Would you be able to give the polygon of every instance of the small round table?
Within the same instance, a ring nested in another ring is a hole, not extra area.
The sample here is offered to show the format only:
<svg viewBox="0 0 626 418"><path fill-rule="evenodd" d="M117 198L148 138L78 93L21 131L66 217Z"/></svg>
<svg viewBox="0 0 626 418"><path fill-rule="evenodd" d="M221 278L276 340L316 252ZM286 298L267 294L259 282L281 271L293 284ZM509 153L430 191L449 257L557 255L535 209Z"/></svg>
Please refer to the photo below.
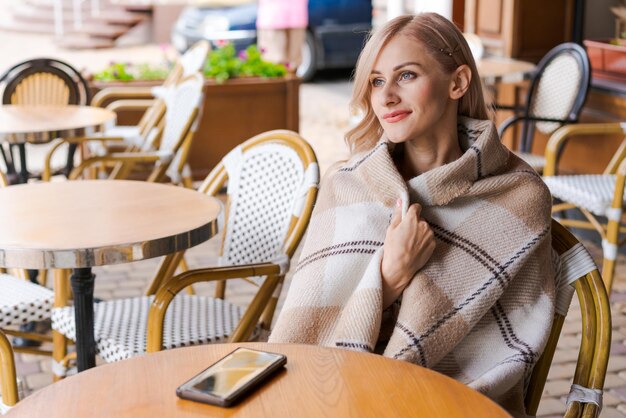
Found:
<svg viewBox="0 0 626 418"><path fill-rule="evenodd" d="M185 250L206 241L216 233L221 204L217 199L192 190L174 186L136 181L110 180L86 180L48 183L34 183L0 188L0 266L7 268L46 269L73 269L71 280L75 304L77 359L79 371L95 366L95 350L93 320L93 296L94 278L91 267L131 262L166 255Z"/></svg>
<svg viewBox="0 0 626 418"><path fill-rule="evenodd" d="M486 85L493 85L502 82L518 82L529 76L535 69L535 64L529 62L517 60L509 58L491 57L480 59L476 61L478 72L481 78Z"/></svg>
<svg viewBox="0 0 626 418"><path fill-rule="evenodd" d="M376 355L322 347L284 344L247 343L243 344L217 344L176 349L146 355L102 366L63 380L34 393L17 404L7 416L40 417L115 417L119 418L166 417L182 418L215 416L226 417L392 417L511 417L502 408L485 396L450 378L433 371L408 363ZM177 387L228 353L241 346L285 354L287 358L286 370L278 373L250 394L240 403L230 408L222 408L177 398L175 391Z"/></svg>
<svg viewBox="0 0 626 418"><path fill-rule="evenodd" d="M39 143L46 143L58 138L69 138L86 135L105 129L115 123L116 113L110 110L97 107L73 105L53 106L3 105L0 109L0 142L5 142L10 144ZM22 151L20 156L21 174L21 181L26 182L28 175L24 153ZM15 174L14 162L5 155L8 174ZM4 155L4 150L0 149Z"/></svg>

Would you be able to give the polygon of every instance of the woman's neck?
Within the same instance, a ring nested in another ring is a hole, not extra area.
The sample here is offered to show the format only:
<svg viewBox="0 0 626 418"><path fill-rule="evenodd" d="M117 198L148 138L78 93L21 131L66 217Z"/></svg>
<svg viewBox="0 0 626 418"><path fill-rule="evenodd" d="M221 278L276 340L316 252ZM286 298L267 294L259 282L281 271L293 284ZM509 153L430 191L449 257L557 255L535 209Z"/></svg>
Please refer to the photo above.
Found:
<svg viewBox="0 0 626 418"><path fill-rule="evenodd" d="M428 171L456 160L463 154L458 139L456 129L444 137L439 136L408 141L403 144L402 151L397 155L396 164L399 171L406 181Z"/></svg>

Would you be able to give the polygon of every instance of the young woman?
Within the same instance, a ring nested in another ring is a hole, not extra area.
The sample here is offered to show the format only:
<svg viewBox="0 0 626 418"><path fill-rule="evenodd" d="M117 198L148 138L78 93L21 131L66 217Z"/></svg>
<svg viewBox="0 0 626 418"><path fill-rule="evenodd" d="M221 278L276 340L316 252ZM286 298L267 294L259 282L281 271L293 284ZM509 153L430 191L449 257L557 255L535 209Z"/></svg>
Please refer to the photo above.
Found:
<svg viewBox="0 0 626 418"><path fill-rule="evenodd" d="M484 102L480 80L468 46L459 30L448 20L436 14L396 17L372 36L362 53L355 73L353 103L365 116L345 137L354 154L349 161L335 168L324 177L305 245L284 306L269 341L325 345L378 353L435 369L461 381L493 398L515 414L524 415L523 400L524 384L547 339L553 314L554 284L550 240L550 194L537 174L501 144Z"/></svg>

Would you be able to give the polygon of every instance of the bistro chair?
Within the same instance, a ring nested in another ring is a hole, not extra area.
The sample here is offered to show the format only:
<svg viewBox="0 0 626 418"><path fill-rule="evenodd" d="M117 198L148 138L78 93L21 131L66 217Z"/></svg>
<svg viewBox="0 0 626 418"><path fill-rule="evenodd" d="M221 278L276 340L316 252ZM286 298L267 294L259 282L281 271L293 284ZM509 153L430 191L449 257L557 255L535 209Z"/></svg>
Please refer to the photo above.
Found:
<svg viewBox="0 0 626 418"><path fill-rule="evenodd" d="M536 130L545 135L549 135L564 124L576 123L586 98L591 76L589 59L584 48L574 43L565 43L555 47L546 54L538 64L530 85L523 108L518 108L497 105L497 109L514 110L514 115L503 122L498 129L501 139L508 128L521 124L521 134L519 148L516 153L537 171L541 172L545 165L545 157L538 155L532 154L532 143Z"/></svg>
<svg viewBox="0 0 626 418"><path fill-rule="evenodd" d="M221 242L219 262L216 267L191 270L174 277L173 273L182 256L182 252L165 257L153 282L143 297L101 302L95 305L95 336L98 353L108 362L125 359L145 352L211 342L237 342L249 340L256 331L269 330L284 277L289 267L289 263L306 229L317 193L319 173L315 155L308 143L294 132L279 130L257 135L232 150L208 176L198 191L215 197L227 183L227 197L223 219L220 226ZM250 304L245 308L225 299L226 280L242 279L257 290ZM71 339L75 337L74 312L70 307L53 310L53 327ZM215 297L179 294L183 289L197 282L216 282Z"/></svg>
<svg viewBox="0 0 626 418"><path fill-rule="evenodd" d="M177 60L174 67L161 86L153 87L116 87L103 89L94 96L92 105L102 107L107 103L106 107L110 110L117 112L128 111L145 111L136 126L117 125L112 127L97 135L99 140L86 142L88 156L102 156L119 150L132 151L154 151L159 145L154 143L154 130L165 114L165 99L164 94L168 88L175 85L180 81L202 70L210 47L207 41L202 40L193 45L190 49ZM111 141L106 141L107 137Z"/></svg>
<svg viewBox="0 0 626 418"><path fill-rule="evenodd" d="M618 123L596 123L592 124L579 124L562 127L551 136L546 148L546 164L543 178L556 202L551 210L555 214L571 209L578 209L586 219L559 219L564 226L597 231L602 239L603 259L602 273L607 291L611 294L618 248L624 243L619 234L626 231L621 221L624 205L624 187L626 179L626 137L621 144L602 174L557 175L558 156L568 141L577 136L625 134L626 125Z"/></svg>
<svg viewBox="0 0 626 418"><path fill-rule="evenodd" d="M197 73L162 91L167 110L163 119L155 129L155 136L159 141L159 147L154 150L147 151L121 152L91 157L86 159L70 173L69 178L74 180L82 175L91 167L104 165L113 168L108 178L115 179L126 178L136 164L146 164L153 168L146 181L162 182L167 175L174 181L180 180L191 142L194 136L200 109L203 83L203 77ZM54 144L46 158L42 180L49 180L51 175L50 163L56 150L65 142L85 143L91 141L109 141L110 138L89 137L66 140L59 140Z"/></svg>
<svg viewBox="0 0 626 418"><path fill-rule="evenodd" d="M526 413L530 416L536 415L549 370L556 348L559 337L574 291L578 296L582 317L582 339L574 376L567 402L565 417L597 417L601 411L604 381L606 374L611 341L611 317L608 297L602 279L589 253L575 237L554 219L552 225L552 247L560 257L560 267L556 285L556 308L551 331L547 344L530 377L525 398Z"/></svg>
<svg viewBox="0 0 626 418"><path fill-rule="evenodd" d="M83 105L90 104L90 91L87 83L80 73L67 63L51 58L40 58L22 62L12 67L0 77L0 84L2 91L2 104L40 106ZM26 182L30 176L26 164L26 144L9 144L8 154L1 145L0 150L12 182L17 181ZM69 148L65 170L66 174L71 170L76 146L72 144ZM20 178L14 178L16 174L13 148L18 147L20 163Z"/></svg>

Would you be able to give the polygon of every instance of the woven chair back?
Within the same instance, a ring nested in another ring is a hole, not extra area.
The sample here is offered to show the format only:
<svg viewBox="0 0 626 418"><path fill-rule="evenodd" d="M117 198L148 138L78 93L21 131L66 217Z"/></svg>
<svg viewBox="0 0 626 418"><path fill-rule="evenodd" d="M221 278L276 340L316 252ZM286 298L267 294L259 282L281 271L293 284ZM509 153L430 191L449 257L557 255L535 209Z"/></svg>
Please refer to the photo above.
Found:
<svg viewBox="0 0 626 418"><path fill-rule="evenodd" d="M80 73L68 64L61 61L49 58L39 58L20 63L11 68L0 77L0 84L4 84L2 99L2 104L31 105L65 105L69 104L80 105L87 105L90 100L90 91L87 83Z"/></svg>
<svg viewBox="0 0 626 418"><path fill-rule="evenodd" d="M291 257L304 232L313 205L307 203L314 201L319 180L319 170L315 155L307 142L294 132L279 130L264 133L250 139L231 151L212 172L199 190L215 195L227 183L228 200L226 205L223 230L223 241L220 260L221 265L236 265L274 260L284 255Z"/></svg>
<svg viewBox="0 0 626 418"><path fill-rule="evenodd" d="M170 87L165 96L166 109L165 118L165 122L159 148L160 151L175 153L180 147L193 122L200 104L200 100L202 96L203 77L197 73L182 81L174 87Z"/></svg>
<svg viewBox="0 0 626 418"><path fill-rule="evenodd" d="M564 43L554 48L547 53L538 64L536 72L530 86L526 100L525 116L555 119L564 122L536 122L525 120L522 126L522 152L529 152L531 143L536 129L543 134L549 135L565 123L577 122L586 98L591 76L589 59L585 50L579 45L572 43Z"/></svg>

